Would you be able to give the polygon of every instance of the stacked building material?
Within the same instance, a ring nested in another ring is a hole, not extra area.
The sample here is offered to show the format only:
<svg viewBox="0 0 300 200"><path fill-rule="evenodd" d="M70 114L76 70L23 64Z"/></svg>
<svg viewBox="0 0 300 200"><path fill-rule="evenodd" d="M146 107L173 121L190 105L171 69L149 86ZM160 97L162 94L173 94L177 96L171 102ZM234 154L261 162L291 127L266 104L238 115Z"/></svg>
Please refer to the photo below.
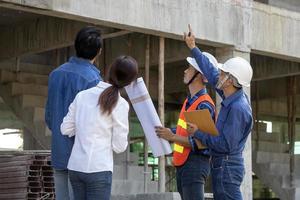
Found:
<svg viewBox="0 0 300 200"><path fill-rule="evenodd" d="M6 200L10 199L15 200L22 200L26 199L31 200L50 200L55 199L54 191L54 187L53 172L51 166L50 160L50 156L49 152L32 152L25 151L23 152L6 152L0 154L0 200Z"/></svg>

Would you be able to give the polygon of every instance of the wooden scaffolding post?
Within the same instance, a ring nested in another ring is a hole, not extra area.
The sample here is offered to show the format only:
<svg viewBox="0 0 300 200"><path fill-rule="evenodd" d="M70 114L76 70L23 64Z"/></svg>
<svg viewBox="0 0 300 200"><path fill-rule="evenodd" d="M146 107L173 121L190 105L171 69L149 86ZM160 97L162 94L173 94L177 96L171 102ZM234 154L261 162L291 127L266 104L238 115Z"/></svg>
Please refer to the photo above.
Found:
<svg viewBox="0 0 300 200"><path fill-rule="evenodd" d="M125 172L126 170L125 176L127 180L129 177L129 172L130 156L130 145L129 145L126 151L126 163ZM128 55L132 55L132 48L133 44L132 46L133 41L132 38L132 34L129 34L128 37ZM128 139L130 142L130 135L128 135Z"/></svg>
<svg viewBox="0 0 300 200"><path fill-rule="evenodd" d="M165 42L163 37L160 37L159 40L159 58L158 77L158 111L162 125L164 126L165 117L164 114L164 60ZM165 156L161 156L160 158L159 156L159 185L159 192L165 192Z"/></svg>
<svg viewBox="0 0 300 200"><path fill-rule="evenodd" d="M290 164L290 186L293 187L294 185L294 175L295 159L294 155L295 137L295 133L296 113L296 88L297 90L296 83L296 77L294 76L290 77L288 77L287 82L288 80L287 87L287 102L288 126L289 144Z"/></svg>
<svg viewBox="0 0 300 200"><path fill-rule="evenodd" d="M150 67L150 37L148 34L146 37L146 41L145 58L145 80L146 86L149 92L149 73ZM148 191L148 171L148 144L145 136L144 138L144 193L147 193Z"/></svg>

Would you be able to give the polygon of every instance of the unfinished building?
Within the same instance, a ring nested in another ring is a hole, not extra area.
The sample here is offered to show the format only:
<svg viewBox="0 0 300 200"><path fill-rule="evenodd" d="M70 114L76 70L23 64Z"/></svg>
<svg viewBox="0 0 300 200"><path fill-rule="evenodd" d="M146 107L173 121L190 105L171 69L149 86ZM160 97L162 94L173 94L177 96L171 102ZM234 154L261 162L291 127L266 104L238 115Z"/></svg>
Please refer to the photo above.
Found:
<svg viewBox="0 0 300 200"><path fill-rule="evenodd" d="M108 66L117 55L128 54L136 58L139 64L139 71L148 85L151 97L158 109L162 120L166 126L174 126L182 103L187 94L185 86L182 82L183 72L186 66L185 58L191 54L182 40L182 33L187 30L187 24L191 24L197 37L198 46L203 50L214 54L220 63L234 56L240 56L250 61L254 71L254 75L251 87L247 92L251 97L255 126L244 152L246 167L246 175L242 188L244 200L275 197L285 200L293 200L300 199L300 157L297 153L297 145L300 141L300 126L299 122L300 112L299 100L300 90L300 2L296 0L200 0L150 0L146 1L134 0L87 0L83 1L77 0L0 0L0 94L1 98L0 129L9 128L22 130L23 150L50 150L51 132L47 128L44 121L45 104L47 96L48 74L74 54L73 41L78 30L87 25L95 25L102 29L104 45L102 53L95 63L104 77ZM144 140L143 132L133 111L130 118L130 131L131 147L127 153L116 156L113 186L113 195L132 194L173 191L174 175L170 169L165 175L158 169L171 168L169 159L161 158L159 166L156 159L147 167L140 166L144 151L141 146L133 144L142 144ZM211 91L219 107L221 100ZM178 197L168 193L170 199Z"/></svg>

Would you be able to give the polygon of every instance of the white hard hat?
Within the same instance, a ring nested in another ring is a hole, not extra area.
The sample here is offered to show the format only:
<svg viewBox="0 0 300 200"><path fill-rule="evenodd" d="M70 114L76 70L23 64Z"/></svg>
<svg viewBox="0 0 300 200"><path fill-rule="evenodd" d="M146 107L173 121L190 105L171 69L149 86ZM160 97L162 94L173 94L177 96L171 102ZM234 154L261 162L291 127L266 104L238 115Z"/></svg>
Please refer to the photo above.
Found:
<svg viewBox="0 0 300 200"><path fill-rule="evenodd" d="M226 61L223 65L219 65L218 67L223 71L229 73L239 81L237 82L243 86L249 87L253 75L253 71L251 66L248 61L240 57L235 57Z"/></svg>
<svg viewBox="0 0 300 200"><path fill-rule="evenodd" d="M211 64L212 62L213 66L217 67L219 63L218 62L216 58L211 54L207 52L202 52L202 54L208 58Z"/></svg>
<svg viewBox="0 0 300 200"><path fill-rule="evenodd" d="M189 64L193 67L195 68L193 69L195 69L199 72L201 73L202 77L202 81L205 83L209 82L208 81L204 75L203 74L203 73L199 67L195 59L191 57L187 57L186 59Z"/></svg>
<svg viewBox="0 0 300 200"><path fill-rule="evenodd" d="M198 71L203 75L203 73L197 63L195 59L191 57L187 57L186 59L189 64L191 65ZM208 58L211 64L212 63L216 68L218 65L218 63L215 57L209 53L205 52L202 52L202 54Z"/></svg>
<svg viewBox="0 0 300 200"><path fill-rule="evenodd" d="M187 57L186 60L187 62L199 72L202 74L203 74L203 73L199 67L195 59L191 57Z"/></svg>

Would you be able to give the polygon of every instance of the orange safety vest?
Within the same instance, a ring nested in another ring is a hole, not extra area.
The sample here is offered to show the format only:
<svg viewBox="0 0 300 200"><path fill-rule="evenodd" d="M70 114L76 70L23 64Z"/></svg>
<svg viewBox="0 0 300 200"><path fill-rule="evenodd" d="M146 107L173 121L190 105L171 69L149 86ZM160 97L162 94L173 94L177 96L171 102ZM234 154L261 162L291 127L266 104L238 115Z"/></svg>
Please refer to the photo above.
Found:
<svg viewBox="0 0 300 200"><path fill-rule="evenodd" d="M181 136L188 137L188 133L186 130L187 126L184 115L183 113L187 111L187 112L196 110L198 105L202 102L206 101L215 106L214 102L208 94L203 94L205 95L201 95L186 111L185 109L187 101L187 98L185 101L182 107L179 117L178 124L177 122L176 134ZM173 162L174 166L179 166L183 165L186 161L191 150L191 148L190 147L186 147L180 144L176 143L174 143Z"/></svg>

